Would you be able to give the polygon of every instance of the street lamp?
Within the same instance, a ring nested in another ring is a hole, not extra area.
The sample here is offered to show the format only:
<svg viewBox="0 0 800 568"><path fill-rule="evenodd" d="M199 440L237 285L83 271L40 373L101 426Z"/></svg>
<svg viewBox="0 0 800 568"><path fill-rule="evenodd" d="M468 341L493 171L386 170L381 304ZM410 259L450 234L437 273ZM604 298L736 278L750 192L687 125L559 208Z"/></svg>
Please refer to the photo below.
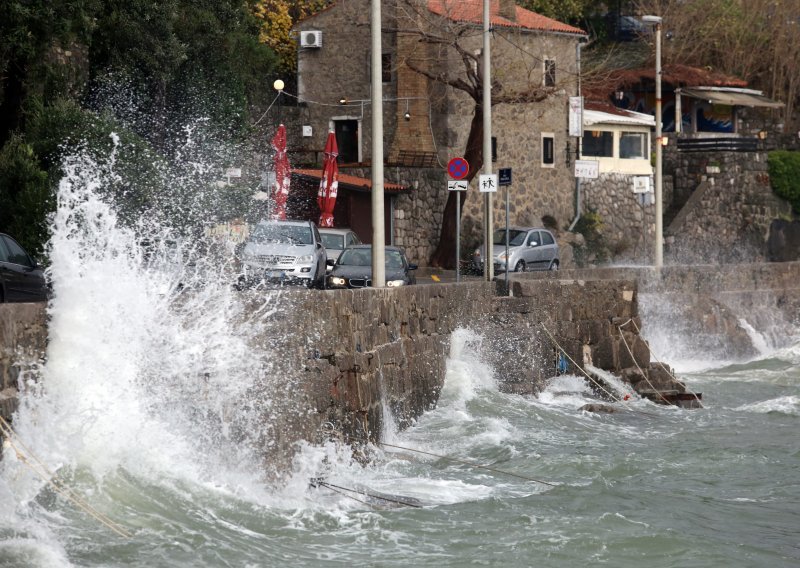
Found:
<svg viewBox="0 0 800 568"><path fill-rule="evenodd" d="M662 102L661 81L662 77L661 60L661 36L662 20L660 16L649 15L641 17L643 22L655 26L656 56L655 89L655 113L656 135L655 164L655 253L654 266L659 269L663 264L663 228L662 179L662 130L661 113Z"/></svg>
<svg viewBox="0 0 800 568"><path fill-rule="evenodd" d="M281 124L281 98L282 92L285 86L284 81L280 79L276 79L273 84L274 89L278 92L277 98L278 108L278 123Z"/></svg>

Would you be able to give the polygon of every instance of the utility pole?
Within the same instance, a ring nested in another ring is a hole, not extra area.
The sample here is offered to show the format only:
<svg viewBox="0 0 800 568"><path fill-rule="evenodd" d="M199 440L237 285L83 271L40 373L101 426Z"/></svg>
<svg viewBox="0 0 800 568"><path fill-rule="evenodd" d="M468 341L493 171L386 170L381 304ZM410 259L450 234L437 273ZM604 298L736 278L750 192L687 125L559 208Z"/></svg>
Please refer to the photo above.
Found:
<svg viewBox="0 0 800 568"><path fill-rule="evenodd" d="M491 82L490 63L491 59L490 48L490 0L483 0L483 71L482 75L483 133L483 156L484 174L492 174L491 127ZM491 192L485 193L484 214L485 247L484 270L485 280L490 281L494 278L493 255L493 201Z"/></svg>
<svg viewBox="0 0 800 568"><path fill-rule="evenodd" d="M655 244L654 265L657 269L663 266L663 208L662 189L663 185L662 170L662 152L663 148L662 131L662 91L661 44L662 18L658 16L643 16L642 21L655 25L656 57L655 80L655 129L656 137L655 160Z"/></svg>
<svg viewBox="0 0 800 568"><path fill-rule="evenodd" d="M384 209L383 131L382 62L381 39L381 0L371 0L371 85L372 129L372 174L371 213L373 230L372 239L372 287L385 287L385 234Z"/></svg>

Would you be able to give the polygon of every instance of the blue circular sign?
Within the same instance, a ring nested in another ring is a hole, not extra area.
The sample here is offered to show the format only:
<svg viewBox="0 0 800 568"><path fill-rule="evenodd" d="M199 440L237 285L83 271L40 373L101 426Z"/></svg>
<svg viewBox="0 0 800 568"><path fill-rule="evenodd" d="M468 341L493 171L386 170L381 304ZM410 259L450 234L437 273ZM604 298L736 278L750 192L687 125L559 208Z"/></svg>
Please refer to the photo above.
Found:
<svg viewBox="0 0 800 568"><path fill-rule="evenodd" d="M449 176L456 180L464 179L469 173L469 164L463 157L457 157L450 160L447 167Z"/></svg>

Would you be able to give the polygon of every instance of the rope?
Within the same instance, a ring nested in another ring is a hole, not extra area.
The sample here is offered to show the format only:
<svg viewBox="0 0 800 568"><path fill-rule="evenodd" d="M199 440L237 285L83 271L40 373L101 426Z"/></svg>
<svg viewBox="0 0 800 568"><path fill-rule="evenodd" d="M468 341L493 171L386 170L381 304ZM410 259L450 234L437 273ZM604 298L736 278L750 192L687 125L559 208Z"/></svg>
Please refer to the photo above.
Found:
<svg viewBox="0 0 800 568"><path fill-rule="evenodd" d="M57 479L56 475L23 444L11 426L4 418L0 416L0 430L6 437L5 442L15 451L17 459L33 471L36 476L49 485L59 494L115 533L125 538L132 538L132 535L108 517L95 509L72 490Z"/></svg>
<svg viewBox="0 0 800 568"><path fill-rule="evenodd" d="M622 331L622 327L633 321L630 317L629 320L621 325L617 327L620 332L620 336L636 367L642 375L647 383L653 391L658 393L659 397L665 402L669 402L660 391L658 391L650 381L647 375L641 368L635 358Z"/></svg>
<svg viewBox="0 0 800 568"><path fill-rule="evenodd" d="M577 368L593 383L601 390L607 394L610 398L616 402L621 402L623 401L611 393L599 383L575 361L571 357L560 345L555 338L546 327L542 321L541 324L542 327L550 339L554 344L573 364Z"/></svg>
<svg viewBox="0 0 800 568"><path fill-rule="evenodd" d="M546 327L542 321L541 323L542 327L551 340L562 353L593 383L604 392L613 400L617 402L623 402L623 401L609 392L601 385L588 373L570 357L570 356L560 345ZM630 408L629 406L623 405L624 408L629 411L646 416L655 416L654 414Z"/></svg>
<svg viewBox="0 0 800 568"><path fill-rule="evenodd" d="M389 497L371 493L367 491L348 488L333 484L320 479L312 480L312 486L314 483L320 486L325 487L333 491L342 495L374 507L374 504L353 497L341 492L348 492L363 495L371 498L415 508L422 508L421 505Z"/></svg>
<svg viewBox="0 0 800 568"><path fill-rule="evenodd" d="M473 467L483 469L497 473L522 479L554 487L558 485L556 484L506 471L486 466L469 461L438 454L401 446L380 442L378 442L379 445L427 455L467 465Z"/></svg>
<svg viewBox="0 0 800 568"><path fill-rule="evenodd" d="M668 373L671 378L677 382L681 382L670 369L665 366L651 348L650 353L663 370ZM702 406L702 402L698 396L694 391L684 384L684 388L693 396L698 403ZM623 326L629 324L627 323L632 323L638 334L641 335L641 331L635 321L631 317Z"/></svg>

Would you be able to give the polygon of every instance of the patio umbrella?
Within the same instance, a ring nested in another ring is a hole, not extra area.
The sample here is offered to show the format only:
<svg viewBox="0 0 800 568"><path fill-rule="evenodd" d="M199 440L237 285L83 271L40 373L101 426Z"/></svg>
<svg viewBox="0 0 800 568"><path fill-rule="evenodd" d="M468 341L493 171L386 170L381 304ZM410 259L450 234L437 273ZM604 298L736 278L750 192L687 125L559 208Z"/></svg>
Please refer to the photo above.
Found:
<svg viewBox="0 0 800 568"><path fill-rule="evenodd" d="M273 219L286 219L286 204L288 197L291 174L291 170L286 150L287 139L285 126L281 124L272 140L272 145L275 150L274 165L275 180L273 186L272 197L274 202Z"/></svg>
<svg viewBox="0 0 800 568"><path fill-rule="evenodd" d="M333 227L333 212L338 190L338 166L337 162L338 148L334 132L329 132L324 151L324 158L323 167L317 201L321 212L319 227Z"/></svg>

